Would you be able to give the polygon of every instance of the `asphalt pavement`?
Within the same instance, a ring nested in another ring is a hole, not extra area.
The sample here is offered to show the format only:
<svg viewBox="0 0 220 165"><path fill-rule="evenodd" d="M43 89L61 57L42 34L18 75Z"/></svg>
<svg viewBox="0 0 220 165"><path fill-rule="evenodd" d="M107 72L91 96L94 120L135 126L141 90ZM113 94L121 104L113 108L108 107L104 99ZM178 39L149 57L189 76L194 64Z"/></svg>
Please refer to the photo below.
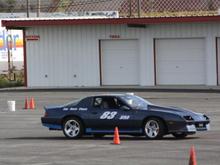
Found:
<svg viewBox="0 0 220 165"><path fill-rule="evenodd" d="M211 130L207 132L203 132L190 136L183 140L177 140L171 136L166 136L160 140L147 140L143 137L121 136L121 145L112 145L113 136L107 136L101 139L96 139L91 136L87 136L77 140L70 140L66 139L61 131L49 131L45 128L41 126L40 118L44 113L43 107L50 104L55 105L63 104L75 99L103 92L57 91L34 91L30 92L20 91L9 92L5 91L0 93L0 165L10 165L14 164L19 165L79 165L111 165L115 164L138 165L184 165L188 164L190 147L194 144L196 151L198 165L218 165L220 161L220 93L206 93L196 92L192 93L176 92L136 92L134 93L145 98L154 103L162 105L169 105L183 107L207 114L211 119ZM25 110L23 109L26 96L27 98L34 97L37 109L33 110ZM16 100L16 112L9 112L7 109L7 100Z"/></svg>

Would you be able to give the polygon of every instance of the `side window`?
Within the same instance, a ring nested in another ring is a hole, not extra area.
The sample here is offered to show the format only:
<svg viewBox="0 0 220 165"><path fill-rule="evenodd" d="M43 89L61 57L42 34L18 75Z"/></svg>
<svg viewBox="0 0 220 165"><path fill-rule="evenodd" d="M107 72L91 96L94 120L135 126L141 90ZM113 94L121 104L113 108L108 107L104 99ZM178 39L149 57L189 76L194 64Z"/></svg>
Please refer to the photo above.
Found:
<svg viewBox="0 0 220 165"><path fill-rule="evenodd" d="M93 107L100 108L102 103L102 98L98 97L96 98L94 98Z"/></svg>
<svg viewBox="0 0 220 165"><path fill-rule="evenodd" d="M115 98L116 99L116 103L119 109L128 110L130 109L127 105L120 100Z"/></svg>
<svg viewBox="0 0 220 165"><path fill-rule="evenodd" d="M93 107L103 109L115 109L119 108L118 104L117 103L117 98L113 97L96 97L95 99L94 97L93 106Z"/></svg>
<svg viewBox="0 0 220 165"><path fill-rule="evenodd" d="M114 98L115 103L119 109L121 107L123 103L118 99L116 98Z"/></svg>

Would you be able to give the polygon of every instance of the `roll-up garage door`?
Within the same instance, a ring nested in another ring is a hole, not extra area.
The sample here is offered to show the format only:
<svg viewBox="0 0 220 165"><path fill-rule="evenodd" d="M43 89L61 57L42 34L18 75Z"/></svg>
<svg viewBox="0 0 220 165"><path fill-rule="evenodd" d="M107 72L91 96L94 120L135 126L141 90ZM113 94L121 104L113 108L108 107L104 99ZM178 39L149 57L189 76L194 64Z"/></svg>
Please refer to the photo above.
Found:
<svg viewBox="0 0 220 165"><path fill-rule="evenodd" d="M155 43L156 75L156 84L159 85L200 85L205 84L205 40L201 38L194 38L190 39L155 39Z"/></svg>
<svg viewBox="0 0 220 165"><path fill-rule="evenodd" d="M138 85L139 83L139 60L138 41L136 40L102 40L101 43L101 61L102 85Z"/></svg>

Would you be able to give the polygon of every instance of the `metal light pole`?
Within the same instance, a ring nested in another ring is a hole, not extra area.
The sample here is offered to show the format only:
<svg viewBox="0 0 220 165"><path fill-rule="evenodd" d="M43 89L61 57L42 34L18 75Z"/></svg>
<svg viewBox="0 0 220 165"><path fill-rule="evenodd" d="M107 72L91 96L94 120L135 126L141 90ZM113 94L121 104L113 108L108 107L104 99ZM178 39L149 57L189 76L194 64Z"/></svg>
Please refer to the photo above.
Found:
<svg viewBox="0 0 220 165"><path fill-rule="evenodd" d="M8 76L11 81L11 77L13 72L12 67L13 69L13 64L12 49L12 39L11 32L9 33L8 29L7 32L7 40L6 38L7 46L8 60Z"/></svg>
<svg viewBox="0 0 220 165"><path fill-rule="evenodd" d="M129 17L133 16L132 15L132 4L131 0L129 0Z"/></svg>
<svg viewBox="0 0 220 165"><path fill-rule="evenodd" d="M26 7L27 17L29 17L29 0L26 0Z"/></svg>
<svg viewBox="0 0 220 165"><path fill-rule="evenodd" d="M138 0L138 18L140 18L141 14L141 0Z"/></svg>
<svg viewBox="0 0 220 165"><path fill-rule="evenodd" d="M37 0L37 17L40 17L40 0Z"/></svg>
<svg viewBox="0 0 220 165"><path fill-rule="evenodd" d="M10 77L11 73L11 57L10 59L11 56L9 43L8 38L7 36L7 46L8 60L8 76L9 80L11 76Z"/></svg>

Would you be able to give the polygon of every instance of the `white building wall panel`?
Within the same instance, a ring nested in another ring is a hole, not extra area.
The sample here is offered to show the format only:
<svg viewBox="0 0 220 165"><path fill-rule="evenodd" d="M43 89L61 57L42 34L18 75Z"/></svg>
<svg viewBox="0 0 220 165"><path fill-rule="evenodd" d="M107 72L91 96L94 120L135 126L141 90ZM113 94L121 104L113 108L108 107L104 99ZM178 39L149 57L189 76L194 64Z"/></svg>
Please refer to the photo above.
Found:
<svg viewBox="0 0 220 165"><path fill-rule="evenodd" d="M109 39L110 34L118 34L125 38L132 38L136 39L136 33L129 33L136 30L132 30L126 31L124 26L111 26L80 26L38 27L32 28L26 30L26 35L40 35L40 41L27 41L27 54L28 86L32 87L41 86L51 86L55 87L74 86L99 86L100 84L99 55L99 40L104 39Z"/></svg>
<svg viewBox="0 0 220 165"><path fill-rule="evenodd" d="M153 38L159 38L157 39L168 38L166 39L173 38L205 38L206 42L205 48L206 52L206 61L205 72L206 78L205 76L206 81L205 84L208 85L216 85L217 80L216 71L216 63L215 42L215 38L219 32L220 30L220 24L218 23L196 23L192 24L188 23L190 24L172 24L154 25L150 25L147 32L148 34L148 42L152 42ZM154 52L153 48L151 50L149 45L149 47L148 54L152 55ZM215 29L216 30L212 30L214 25ZM153 75L154 71L153 70L153 74L151 71L151 75ZM152 76L150 80L153 80ZM155 61L151 61L152 63Z"/></svg>
<svg viewBox="0 0 220 165"><path fill-rule="evenodd" d="M94 86L100 86L99 53L99 40L110 39L110 35L119 35L121 39L135 39L139 40L140 74L140 86L152 86L155 84L154 63L154 38L205 38L206 42L206 60L205 73L206 85L216 85L217 80L216 71L215 37L220 37L220 23L183 23L180 24L147 25L146 28L129 28L125 25L87 25L65 26L52 26L32 27L26 29L26 35L40 35L40 41L27 41L26 45L27 57L27 77L28 86L51 86L55 87Z"/></svg>

